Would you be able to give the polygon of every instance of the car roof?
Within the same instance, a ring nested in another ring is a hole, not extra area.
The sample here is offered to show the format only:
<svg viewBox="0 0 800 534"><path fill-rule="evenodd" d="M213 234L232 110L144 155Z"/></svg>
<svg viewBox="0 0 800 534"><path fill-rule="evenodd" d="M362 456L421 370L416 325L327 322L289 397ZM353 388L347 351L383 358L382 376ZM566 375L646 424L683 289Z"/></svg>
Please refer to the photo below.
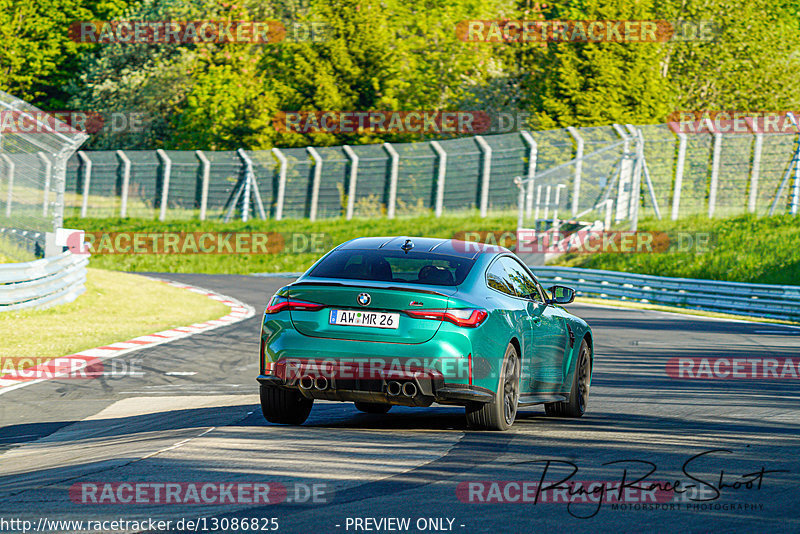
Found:
<svg viewBox="0 0 800 534"><path fill-rule="evenodd" d="M426 252L474 259L480 254L495 254L511 252L504 247L473 242L466 242L461 240L423 237L398 236L396 237L364 237L351 240L340 245L339 250L400 250L401 246L409 240L413 243L415 252Z"/></svg>

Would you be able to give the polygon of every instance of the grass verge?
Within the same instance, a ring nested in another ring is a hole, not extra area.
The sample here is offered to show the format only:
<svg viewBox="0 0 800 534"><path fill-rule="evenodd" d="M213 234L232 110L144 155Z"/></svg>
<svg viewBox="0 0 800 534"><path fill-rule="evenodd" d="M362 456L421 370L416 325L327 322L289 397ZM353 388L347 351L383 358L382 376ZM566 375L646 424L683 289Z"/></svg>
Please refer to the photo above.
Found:
<svg viewBox="0 0 800 534"><path fill-rule="evenodd" d="M233 222L225 223L214 221L176 221L162 222L140 219L67 219L64 226L89 231L118 232L278 232L286 234L325 234L324 247L310 252L302 247L269 254L245 254L95 255L90 262L95 267L114 270L243 274L257 272L300 272L305 270L325 251L334 245L355 237L405 235L451 238L458 232L471 231L513 232L517 221L513 214L483 218L474 214L436 218L429 215L396 219L331 219L314 222L303 220ZM711 248L703 253L675 252L627 254L619 253L568 255L558 257L557 264L580 267L665 276L776 284L800 284L800 219L787 215L759 218L747 215L725 219L688 218L677 221L646 220L641 222L639 230L671 233L711 233Z"/></svg>
<svg viewBox="0 0 800 534"><path fill-rule="evenodd" d="M227 314L230 308L212 299L139 276L90 268L88 272L86 292L72 303L43 310L26 310L0 313L0 353L5 357L57 357L163 330L218 318Z"/></svg>
<svg viewBox="0 0 800 534"><path fill-rule="evenodd" d="M680 252L627 254L615 253L571 255L562 256L558 261L559 265L665 276L754 283L800 285L800 218L787 215L758 218L749 214L725 219L709 219L703 216L671 221L645 220L639 226L640 231L666 232L672 235L706 233L711 234L710 248L703 253Z"/></svg>
<svg viewBox="0 0 800 534"><path fill-rule="evenodd" d="M94 255L90 264L97 268L134 271L242 274L258 272L303 272L325 252L337 244L356 237L405 235L450 238L460 231L490 231L502 229L514 231L517 220L512 216L481 218L475 215L434 218L430 216L396 219L332 219L314 222L306 220L255 220L244 223L240 221L225 223L214 221L170 221L162 223L157 221L137 219L67 219L64 227L83 229L88 232L275 232L284 234L286 244L297 244L284 251L267 254L134 254ZM324 234L323 247L303 246L309 236Z"/></svg>

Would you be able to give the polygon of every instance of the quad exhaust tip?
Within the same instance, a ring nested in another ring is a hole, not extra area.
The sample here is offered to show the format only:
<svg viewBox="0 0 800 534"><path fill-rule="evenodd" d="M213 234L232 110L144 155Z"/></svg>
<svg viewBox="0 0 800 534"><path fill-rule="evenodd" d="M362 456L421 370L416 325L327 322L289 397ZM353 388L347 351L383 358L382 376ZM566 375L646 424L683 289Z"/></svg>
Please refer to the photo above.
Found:
<svg viewBox="0 0 800 534"><path fill-rule="evenodd" d="M387 391L388 395L392 396L396 396L400 395L402 391L402 387L400 383L396 381L390 381L387 385Z"/></svg>
<svg viewBox="0 0 800 534"><path fill-rule="evenodd" d="M314 387L318 390L326 390L328 387L328 381L326 377L322 376L323 377L319 377L314 380Z"/></svg>
<svg viewBox="0 0 800 534"><path fill-rule="evenodd" d="M314 385L314 381L312 377L308 376L304 376L300 378L299 383L299 387L304 390L310 390Z"/></svg>
<svg viewBox="0 0 800 534"><path fill-rule="evenodd" d="M409 397L414 397L417 393L417 389L416 385L412 382L405 382L402 387L402 392L404 396Z"/></svg>

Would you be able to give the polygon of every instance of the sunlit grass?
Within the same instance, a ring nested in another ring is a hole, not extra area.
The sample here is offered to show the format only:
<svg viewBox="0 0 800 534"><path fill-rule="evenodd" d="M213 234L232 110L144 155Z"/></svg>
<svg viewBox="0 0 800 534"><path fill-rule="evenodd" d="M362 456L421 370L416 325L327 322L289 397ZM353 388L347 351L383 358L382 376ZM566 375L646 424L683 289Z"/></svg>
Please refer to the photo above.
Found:
<svg viewBox="0 0 800 534"><path fill-rule="evenodd" d="M136 275L93 269L88 269L86 292L73 302L43 310L25 310L0 313L0 355L11 357L57 357L163 330L218 318L230 311L227 306L201 295Z"/></svg>

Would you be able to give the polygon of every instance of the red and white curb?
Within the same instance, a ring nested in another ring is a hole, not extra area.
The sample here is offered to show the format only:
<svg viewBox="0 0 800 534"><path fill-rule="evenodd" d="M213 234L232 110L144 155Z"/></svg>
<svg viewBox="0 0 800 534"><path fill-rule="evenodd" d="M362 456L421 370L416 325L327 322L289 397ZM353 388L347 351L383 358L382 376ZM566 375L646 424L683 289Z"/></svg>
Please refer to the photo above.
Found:
<svg viewBox="0 0 800 534"><path fill-rule="evenodd" d="M44 375L48 377L27 379L20 377L9 379L7 374L0 376L0 395L32 384L65 377L97 362L121 356L139 350L159 345L239 322L255 315L255 309L251 306L231 297L199 287L177 282L151 277L147 278L165 283L171 286L191 291L217 301L229 307L229 313L220 318L190 325L178 327L91 349L84 350L77 353L56 358L26 369L26 374L37 376Z"/></svg>

